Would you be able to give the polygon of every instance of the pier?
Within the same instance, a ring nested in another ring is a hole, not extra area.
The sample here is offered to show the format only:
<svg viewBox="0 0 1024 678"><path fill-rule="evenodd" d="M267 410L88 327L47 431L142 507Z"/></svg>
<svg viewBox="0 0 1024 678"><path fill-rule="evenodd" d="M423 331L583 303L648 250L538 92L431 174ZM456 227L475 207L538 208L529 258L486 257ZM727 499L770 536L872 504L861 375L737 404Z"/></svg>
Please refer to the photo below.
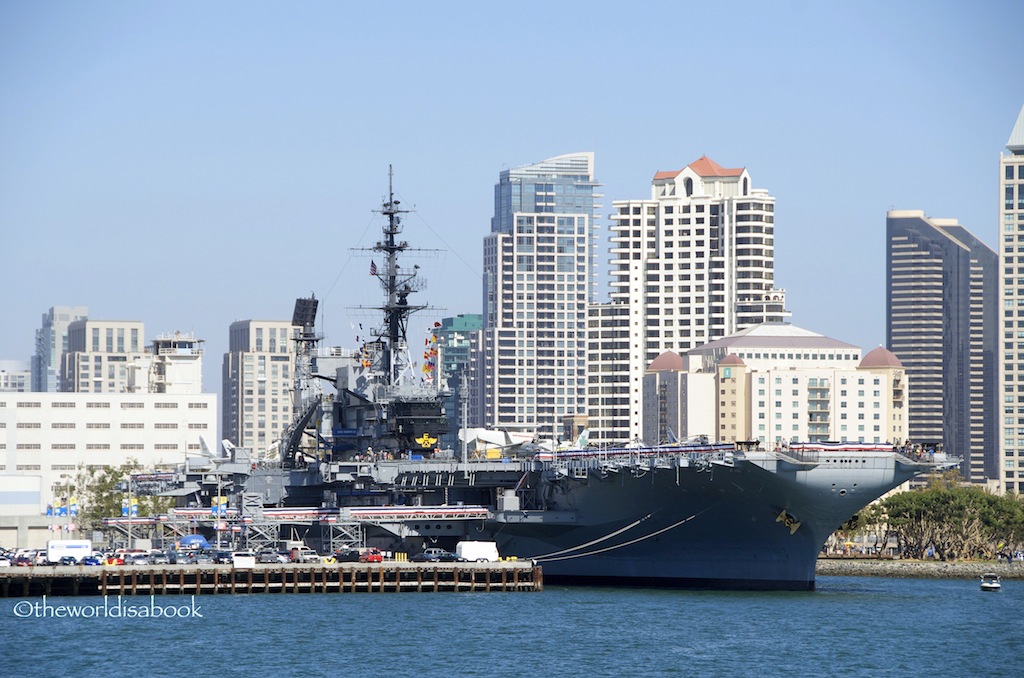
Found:
<svg viewBox="0 0 1024 678"><path fill-rule="evenodd" d="M413 563L407 562L316 564L259 564L244 569L229 565L91 566L42 566L0 569L0 596L7 598L50 596L134 595L209 595L243 593L392 593L415 592L532 592L544 589L541 568L525 561L504 561L495 563Z"/></svg>

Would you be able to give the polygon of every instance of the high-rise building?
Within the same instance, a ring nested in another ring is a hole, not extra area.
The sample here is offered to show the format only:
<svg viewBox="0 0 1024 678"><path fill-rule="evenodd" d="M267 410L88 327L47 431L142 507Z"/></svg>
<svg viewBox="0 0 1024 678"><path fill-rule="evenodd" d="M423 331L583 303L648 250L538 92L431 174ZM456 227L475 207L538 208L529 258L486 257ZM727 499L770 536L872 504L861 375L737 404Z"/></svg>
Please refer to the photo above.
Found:
<svg viewBox="0 0 1024 678"><path fill-rule="evenodd" d="M36 349L31 361L32 383L31 390L35 392L53 392L63 390L58 381L62 365L62 356L68 349L68 326L71 322L88 319L88 307L53 306L42 317L42 324L35 337Z"/></svg>
<svg viewBox="0 0 1024 678"><path fill-rule="evenodd" d="M611 228L611 301L628 307L629 357L628 369L629 429L610 432L608 438L631 439L642 436L642 379L647 366L666 349L681 353L763 322L781 322L791 315L785 308L785 291L774 286L774 198L766 190L753 188L748 170L724 168L704 156L681 170L655 173L650 199L614 201Z"/></svg>
<svg viewBox="0 0 1024 678"><path fill-rule="evenodd" d="M228 352L224 356L222 374L222 436L237 446L250 449L255 457L265 458L274 456L281 438L294 419L295 409L292 397L294 388L295 338L300 329L289 321L271 321L244 320L233 322L230 327Z"/></svg>
<svg viewBox="0 0 1024 678"><path fill-rule="evenodd" d="M587 346L588 374L587 407L589 433L588 440L595 445L600 446L624 442L623 438L629 430L631 394L638 392L638 385L630 382L630 307L623 303L591 304L589 311Z"/></svg>
<svg viewBox="0 0 1024 678"><path fill-rule="evenodd" d="M469 406L469 369L471 361L472 337L482 329L482 314L461 314L455 317L443 318L433 332L438 339L436 343L439 353L437 364L439 377L446 380L442 387L447 386L447 395L444 402L445 413L449 423L448 431L440 436L440 449L462 450L458 435L459 430L466 426L463 415L464 410L468 416Z"/></svg>
<svg viewBox="0 0 1024 678"><path fill-rule="evenodd" d="M996 409L997 385L997 254L954 219L927 218L922 211L904 210L887 213L887 347L899 358L909 378L907 435L912 442L930 446L942 445L947 452L964 458L960 474L970 482L985 483L999 480Z"/></svg>
<svg viewBox="0 0 1024 678"><path fill-rule="evenodd" d="M1000 386L1003 425L1000 429L999 448L1003 457L1002 464L1003 489L1007 491L1024 492L1024 107L1022 107L1006 146L1006 153L1000 155L1000 169L999 236L1003 273L999 278L999 293L1002 322L1002 346L999 352L1000 368Z"/></svg>
<svg viewBox="0 0 1024 678"><path fill-rule="evenodd" d="M63 392L99 393L123 393L129 390L129 366L145 356L144 325L138 321L78 320L69 323L67 333L68 338L67 349L62 355L60 384Z"/></svg>
<svg viewBox="0 0 1024 678"><path fill-rule="evenodd" d="M484 327L476 375L483 383L474 389L484 400L474 408L474 423L490 428L533 433L545 438L561 438L563 424L586 413L586 350L587 310L595 295L596 215L599 184L594 179L594 153L586 152L558 156L532 165L502 171L495 187L495 207L490 234L484 241Z"/></svg>

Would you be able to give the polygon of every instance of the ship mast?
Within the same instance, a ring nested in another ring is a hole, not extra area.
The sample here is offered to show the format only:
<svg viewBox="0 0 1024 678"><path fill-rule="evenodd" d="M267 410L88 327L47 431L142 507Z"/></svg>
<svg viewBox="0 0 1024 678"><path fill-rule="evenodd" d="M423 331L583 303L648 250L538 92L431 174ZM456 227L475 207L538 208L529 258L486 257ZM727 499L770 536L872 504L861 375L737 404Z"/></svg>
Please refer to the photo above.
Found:
<svg viewBox="0 0 1024 678"><path fill-rule="evenodd" d="M398 386L411 377L412 366L407 339L408 320L411 314L427 307L410 305L408 301L409 295L424 288L422 282L418 277L418 264L409 273L398 265L398 254L409 248L408 242L397 238L402 230L402 216L410 211L399 208L400 202L394 198L392 168L389 164L389 191L387 199L379 212L388 218L383 228L383 240L378 242L372 249L385 255L383 270L374 269L373 274L379 279L387 300L381 309L385 315L383 324L377 338L387 344L381 355L381 372L384 387Z"/></svg>

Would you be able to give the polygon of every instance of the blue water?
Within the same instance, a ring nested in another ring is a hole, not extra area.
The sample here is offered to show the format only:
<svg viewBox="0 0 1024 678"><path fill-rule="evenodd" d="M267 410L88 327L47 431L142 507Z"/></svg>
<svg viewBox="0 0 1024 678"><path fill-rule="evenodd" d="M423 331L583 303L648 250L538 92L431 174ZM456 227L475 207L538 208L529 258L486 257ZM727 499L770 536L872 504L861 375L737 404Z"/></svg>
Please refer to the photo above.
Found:
<svg viewBox="0 0 1024 678"><path fill-rule="evenodd" d="M155 597L156 607L181 606L180 614L190 614L193 600L201 617L65 619L36 616L27 606L42 600L0 599L0 663L6 675L209 676L321 675L416 676L833 676L1001 676L1022 674L1021 643L1024 639L1024 581L1005 581L1001 593L981 593L976 581L819 577L816 593L747 593L549 587L538 593L277 594ZM102 597L48 598L46 604L82 608L103 605ZM149 597L123 598L125 606L149 608Z"/></svg>

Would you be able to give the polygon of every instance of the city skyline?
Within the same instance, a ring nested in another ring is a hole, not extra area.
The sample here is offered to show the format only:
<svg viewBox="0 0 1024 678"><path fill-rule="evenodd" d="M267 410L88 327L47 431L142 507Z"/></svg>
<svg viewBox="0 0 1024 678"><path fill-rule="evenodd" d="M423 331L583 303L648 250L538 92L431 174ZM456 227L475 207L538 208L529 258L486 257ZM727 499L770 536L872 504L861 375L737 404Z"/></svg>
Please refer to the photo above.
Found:
<svg viewBox="0 0 1024 678"><path fill-rule="evenodd" d="M379 7L277 7L267 4L140 6L120 2L91 6L0 5L0 82L8 103L0 113L0 246L6 257L1 279L0 359L29 361L41 316L53 305L87 306L93 319L142 321L148 340L179 329L205 341L204 389L215 391L233 320L288 319L295 297L317 294L327 345L355 346L356 324L377 318L351 309L380 301L368 255L349 250L373 246L380 229L374 215L393 164L398 199L419 209L406 220L406 238L416 246L449 251L422 266L429 285L421 299L442 310L420 322L481 311L482 242L489 231L495 173L566 153L593 152L600 185L597 301L606 301L611 202L646 196L655 172L679 170L704 155L726 167L746 167L777 200L776 275L795 324L868 349L885 342L885 215L889 209L914 209L957 220L987 244L997 239L999 155L1024 100L1024 82L1011 49L999 49L1000 33L1024 17L1017 3L997 2L970 9L951 3L907 3L894 7L739 4L726 20L711 8L653 2L642 16L623 16L617 4L543 6L543 22L527 11L497 20L499 8L406 6L394 15Z"/></svg>

